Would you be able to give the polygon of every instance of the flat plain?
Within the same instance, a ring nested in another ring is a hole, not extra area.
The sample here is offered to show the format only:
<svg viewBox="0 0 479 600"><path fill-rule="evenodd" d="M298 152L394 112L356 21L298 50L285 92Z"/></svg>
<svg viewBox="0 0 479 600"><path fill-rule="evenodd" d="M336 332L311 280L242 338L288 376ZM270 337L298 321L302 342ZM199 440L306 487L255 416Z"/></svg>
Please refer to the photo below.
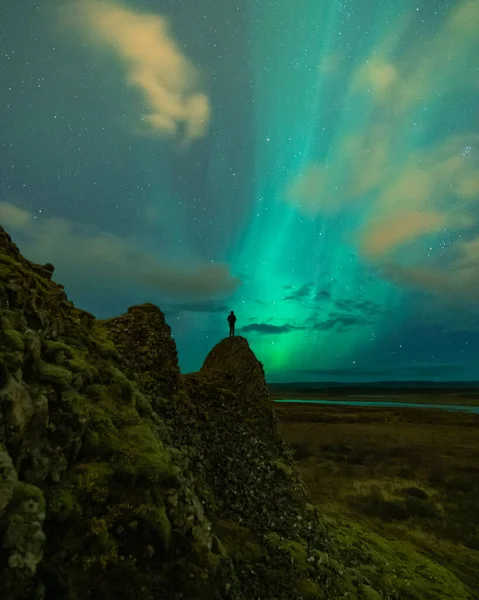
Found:
<svg viewBox="0 0 479 600"><path fill-rule="evenodd" d="M297 465L313 501L328 516L357 522L390 539L400 540L447 567L472 589L479 591L479 415L453 411L413 408L375 408L275 403L283 435L291 447ZM442 399L435 394L418 393L409 395L421 404L440 404ZM451 404L450 397L443 396L442 403ZM457 403L472 404L463 397Z"/></svg>

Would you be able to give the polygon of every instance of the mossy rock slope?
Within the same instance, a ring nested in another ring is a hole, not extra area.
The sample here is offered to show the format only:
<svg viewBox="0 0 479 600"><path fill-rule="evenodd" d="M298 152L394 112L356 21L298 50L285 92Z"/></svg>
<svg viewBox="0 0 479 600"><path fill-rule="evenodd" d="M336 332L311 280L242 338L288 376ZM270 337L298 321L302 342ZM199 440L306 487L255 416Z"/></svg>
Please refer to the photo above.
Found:
<svg viewBox="0 0 479 600"><path fill-rule="evenodd" d="M0 226L0 595L3 600L37 599L58 600L262 599L297 600L309 598L474 600L475 595L446 570L406 547L362 531L357 525L326 520L311 504L278 428L266 387L263 369L243 337L223 340L211 351L198 374L180 375L175 344L161 310L150 304L133 307L119 317L100 322L68 301L62 286L52 281L53 267L36 265L25 259Z"/></svg>

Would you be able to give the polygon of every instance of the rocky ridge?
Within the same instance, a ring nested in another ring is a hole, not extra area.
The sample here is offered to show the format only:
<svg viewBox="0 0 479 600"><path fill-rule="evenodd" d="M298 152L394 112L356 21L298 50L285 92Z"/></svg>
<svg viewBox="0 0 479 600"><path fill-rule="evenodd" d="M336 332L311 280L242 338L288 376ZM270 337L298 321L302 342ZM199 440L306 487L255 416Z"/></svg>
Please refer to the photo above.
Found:
<svg viewBox="0 0 479 600"><path fill-rule="evenodd" d="M180 375L175 344L161 310L150 304L132 307L125 315L102 322L75 307L67 298L62 286L52 281L53 267L36 265L26 260L0 227L0 586L2 600L165 599L299 600L308 598L473 600L474 596L448 570L405 548L362 530L355 524L327 521L309 501L290 454L278 431L272 404L267 393L263 369L244 338L225 339L212 349L199 373Z"/></svg>

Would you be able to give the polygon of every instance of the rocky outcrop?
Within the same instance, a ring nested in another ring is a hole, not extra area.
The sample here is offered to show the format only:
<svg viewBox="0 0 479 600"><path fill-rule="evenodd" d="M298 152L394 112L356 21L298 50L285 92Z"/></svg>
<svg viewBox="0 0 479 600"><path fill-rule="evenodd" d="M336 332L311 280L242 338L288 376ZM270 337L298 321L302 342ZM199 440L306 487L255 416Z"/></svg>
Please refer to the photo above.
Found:
<svg viewBox="0 0 479 600"><path fill-rule="evenodd" d="M258 361L243 337L235 337L223 340L211 351L199 373L186 376L187 390L195 409L192 424L202 423L194 447L202 450L203 470L208 474L216 503L221 506L221 518L232 519L256 532L266 533L273 530L285 536L300 530L308 537L312 530L303 531L303 517L306 501L305 490L296 475L291 454L279 433L271 401L267 393L262 365Z"/></svg>
<svg viewBox="0 0 479 600"><path fill-rule="evenodd" d="M327 522L310 503L279 430L266 389L263 369L243 337L223 340L209 354L200 372L181 377L174 342L161 310L150 304L130 308L127 314L101 322L69 302L62 287L51 280L54 267L35 265L23 258L6 233L0 228L0 584L2 600L32 599L63 600L254 599L299 600L307 598L470 599L474 598L449 572L416 555L399 554L392 545L353 526Z"/></svg>
<svg viewBox="0 0 479 600"><path fill-rule="evenodd" d="M50 280L51 269L40 270L23 258L4 231L0 234L0 294L1 316L0 375L0 538L3 544L0 562L0 586L2 598L107 598L212 597L218 588L214 567L221 556L213 558L211 528L184 468L185 461L180 450L169 446L169 429L153 408L160 395L174 394L180 383L175 347L161 311L148 305L130 310L128 314L106 323L99 323L68 301L62 288ZM155 361L159 367L157 380L151 379Z"/></svg>
<svg viewBox="0 0 479 600"><path fill-rule="evenodd" d="M180 374L176 346L171 334L171 329L166 323L163 313L155 306L151 304L131 307L126 314L103 322L121 357L123 371L131 378L140 383L141 390L151 398L153 402L160 398L171 398L179 391L180 383Z"/></svg>

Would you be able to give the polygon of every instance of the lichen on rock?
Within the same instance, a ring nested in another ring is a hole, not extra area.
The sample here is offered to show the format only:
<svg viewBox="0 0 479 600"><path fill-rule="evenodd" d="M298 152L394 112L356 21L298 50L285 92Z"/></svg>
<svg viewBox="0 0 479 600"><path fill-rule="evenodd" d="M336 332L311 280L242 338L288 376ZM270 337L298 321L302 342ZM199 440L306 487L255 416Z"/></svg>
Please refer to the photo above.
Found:
<svg viewBox="0 0 479 600"><path fill-rule="evenodd" d="M0 530L3 536L2 547L2 560L3 564L2 581L2 588L10 597L22 597L28 589L28 583L35 576L38 564L42 560L44 543L46 538L43 529L43 524L45 517L45 503L42 491L35 486L16 481L7 505L0 513Z"/></svg>

